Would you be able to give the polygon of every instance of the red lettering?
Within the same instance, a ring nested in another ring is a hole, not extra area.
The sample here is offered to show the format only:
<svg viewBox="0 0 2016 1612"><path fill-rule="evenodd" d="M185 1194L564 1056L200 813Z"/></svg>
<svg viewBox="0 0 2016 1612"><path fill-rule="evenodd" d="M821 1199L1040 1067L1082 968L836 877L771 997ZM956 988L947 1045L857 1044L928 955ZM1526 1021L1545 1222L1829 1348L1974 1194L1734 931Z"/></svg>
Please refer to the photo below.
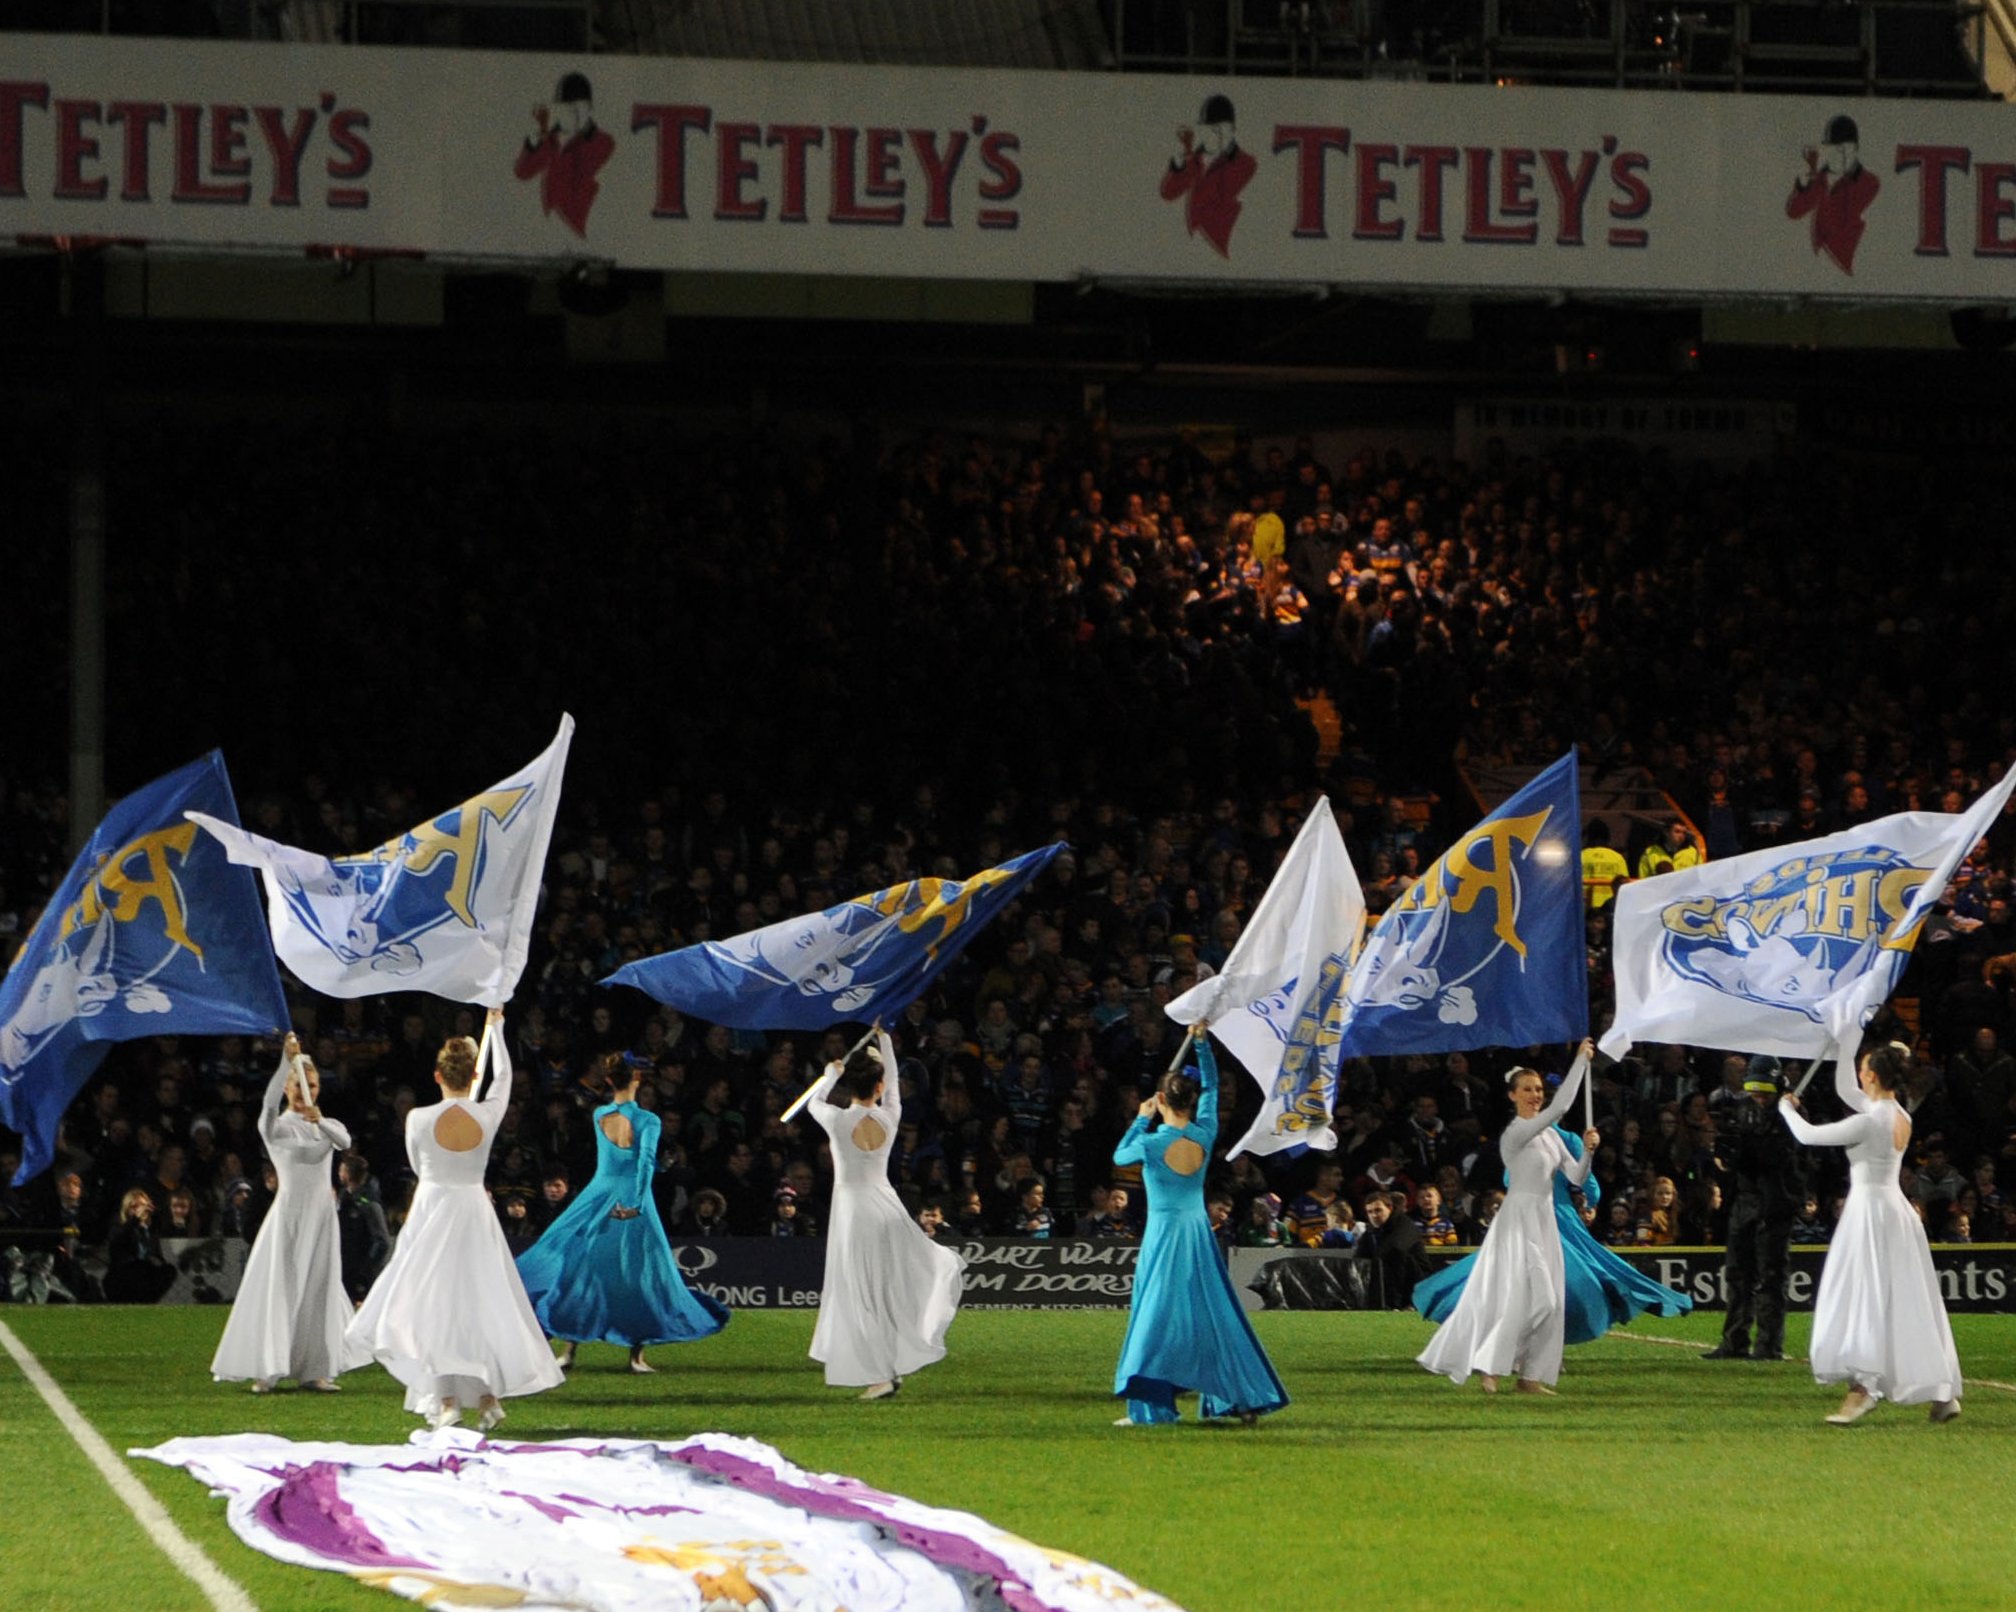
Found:
<svg viewBox="0 0 2016 1612"><path fill-rule="evenodd" d="M1902 173L1916 169L1920 172L1919 201L1919 235L1914 251L1921 256L1948 256L1946 175L1952 170L1968 172L1972 152L1966 147L1919 145L1899 145L1896 155L1896 171Z"/></svg>
<svg viewBox="0 0 2016 1612"><path fill-rule="evenodd" d="M326 174L333 180L361 180L371 172L373 153L363 134L371 122L367 113L348 109L332 114L328 127L330 141L342 155L340 159L332 156L326 165ZM369 191L361 185L331 186L327 194L327 204L334 208L364 208L369 206Z"/></svg>
<svg viewBox="0 0 2016 1612"><path fill-rule="evenodd" d="M249 197L249 183L214 185L205 181L202 174L202 151L201 128L204 107L193 103L178 103L173 107L175 134L175 184L170 198L177 204L239 204Z"/></svg>
<svg viewBox="0 0 2016 1612"><path fill-rule="evenodd" d="M277 107L265 106L254 109L254 116L267 145L272 160L273 172L270 205L277 207L300 206L300 170L307 142L317 120L313 108L300 108L294 112L291 127L283 120L283 111Z"/></svg>
<svg viewBox="0 0 2016 1612"><path fill-rule="evenodd" d="M711 109L703 106L634 104L631 131L657 129L656 185L653 218L687 218L685 177L686 135L690 129L706 133L712 124Z"/></svg>
<svg viewBox="0 0 2016 1612"><path fill-rule="evenodd" d="M979 185L979 195L985 201L998 203L1011 200L1019 195L1023 180L1021 169L1013 154L1020 151L1020 137L1006 130L983 134L980 145L980 160L990 176ZM975 221L981 229L1016 229L1019 224L1019 209L1002 206L986 206L979 210ZM975 117L972 127L977 136L987 127L985 118Z"/></svg>
<svg viewBox="0 0 2016 1612"><path fill-rule="evenodd" d="M130 202L147 202L151 200L150 156L150 135L152 127L166 122L167 108L164 103L113 102L106 110L106 122L124 124L122 180L120 200Z"/></svg>
<svg viewBox="0 0 2016 1612"><path fill-rule="evenodd" d="M2016 257L2016 239L2004 233L2002 223L2016 217L2016 199L2006 193L2006 187L2016 180L2016 163L1982 162L1975 167L1977 195L1975 257Z"/></svg>
<svg viewBox="0 0 2016 1612"><path fill-rule="evenodd" d="M1004 130L985 134L981 141L980 158L991 176L978 187L982 199L992 202L1008 201L1018 196L1023 182L1022 170L1011 154L1020 152L1020 137ZM983 126L985 120L975 120Z"/></svg>
<svg viewBox="0 0 2016 1612"><path fill-rule="evenodd" d="M1402 218L1382 216L1384 209L1397 195L1397 183L1384 172L1399 161L1399 149L1395 145L1361 142L1355 150L1356 184L1354 238L1398 240L1404 237L1405 224Z"/></svg>
<svg viewBox="0 0 2016 1612"><path fill-rule="evenodd" d="M19 198L25 195L23 180L23 128L25 107L47 108L50 87L46 83L0 82L0 197Z"/></svg>
<svg viewBox="0 0 2016 1612"><path fill-rule="evenodd" d="M85 134L85 123L98 124L101 120L100 104L94 101L58 99L54 108L56 131L56 179L54 195L57 199L98 201L105 197L109 183L103 175L87 180L83 174L83 162L99 158L99 145L95 136Z"/></svg>
<svg viewBox="0 0 2016 1612"><path fill-rule="evenodd" d="M213 106L211 112L210 166L213 173L224 176L248 175L251 171L245 126L249 113L243 106ZM249 198L250 188L249 184L244 187L245 199Z"/></svg>
<svg viewBox="0 0 2016 1612"><path fill-rule="evenodd" d="M1538 200L1533 194L1532 168L1535 152L1524 148L1509 148L1501 152L1502 164L1500 182L1499 211L1507 217L1533 217L1537 215Z"/></svg>
<svg viewBox="0 0 2016 1612"><path fill-rule="evenodd" d="M1492 148L1464 148L1467 189L1464 241L1477 244L1532 244L1537 238L1537 224L1506 225L1494 223L1491 218L1491 183L1494 154Z"/></svg>
<svg viewBox="0 0 2016 1612"><path fill-rule="evenodd" d="M1549 149L1540 153L1557 196L1557 245L1584 245L1584 210L1598 163L1598 154L1593 151L1583 151L1573 172L1569 169L1567 151L1559 149Z"/></svg>
<svg viewBox="0 0 2016 1612"><path fill-rule="evenodd" d="M724 121L716 128L717 190L714 217L723 220L761 221L767 214L767 198L750 199L744 193L746 185L758 177L758 164L746 152L746 148L760 140L762 131L758 124Z"/></svg>
<svg viewBox="0 0 2016 1612"><path fill-rule="evenodd" d="M927 206L923 221L926 228L947 228L952 224L950 189L968 143L969 136L961 129L948 134L945 154L941 158L936 145L936 131L918 128L907 130L908 138L922 168L927 186Z"/></svg>
<svg viewBox="0 0 2016 1612"><path fill-rule="evenodd" d="M1296 217L1293 233L1298 238L1327 238L1324 186L1326 156L1329 151L1348 152L1351 134L1347 127L1307 125L1277 125L1274 132L1273 155L1288 150L1296 151Z"/></svg>
<svg viewBox="0 0 2016 1612"><path fill-rule="evenodd" d="M1416 241L1438 241L1444 240L1443 219L1443 177L1446 172L1456 167L1461 154L1454 146L1413 146L1406 147L1403 156L1403 165L1420 168L1419 203L1416 221Z"/></svg>
<svg viewBox="0 0 2016 1612"><path fill-rule="evenodd" d="M850 126L832 126L832 175L828 221L834 224L896 225L901 223L904 211L900 205L869 206L858 201L856 194L856 155L862 131Z"/></svg>
<svg viewBox="0 0 2016 1612"><path fill-rule="evenodd" d="M868 130L868 146L865 191L869 196L886 199L900 199L905 195L906 185L902 176L900 158L903 136L902 130L876 126Z"/></svg>
<svg viewBox="0 0 2016 1612"><path fill-rule="evenodd" d="M810 125L771 125L767 132L766 145L783 147L782 199L778 215L780 223L807 223L806 186L807 151L824 143L823 127Z"/></svg>
<svg viewBox="0 0 2016 1612"><path fill-rule="evenodd" d="M1610 217L1628 224L1649 215L1653 200L1650 188L1642 176L1649 171L1650 159L1644 153L1618 152L1610 162L1610 179L1620 193L1609 200L1608 209ZM1639 227L1613 227L1606 234L1611 246L1637 248L1649 243L1649 230ZM1610 142L1606 136L1606 149Z"/></svg>

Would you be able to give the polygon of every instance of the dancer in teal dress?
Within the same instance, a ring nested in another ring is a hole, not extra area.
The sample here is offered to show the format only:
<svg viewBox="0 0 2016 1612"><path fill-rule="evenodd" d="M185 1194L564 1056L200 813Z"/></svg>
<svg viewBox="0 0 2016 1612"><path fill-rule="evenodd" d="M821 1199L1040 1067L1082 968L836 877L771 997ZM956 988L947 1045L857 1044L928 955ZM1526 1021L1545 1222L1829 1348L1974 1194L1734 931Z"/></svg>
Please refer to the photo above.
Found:
<svg viewBox="0 0 2016 1612"><path fill-rule="evenodd" d="M1691 1311L1693 1299L1654 1280L1596 1240L1585 1225L1573 1201L1568 1181L1557 1173L1553 1183L1554 1209L1562 1244L1566 1300L1566 1344L1588 1343L1645 1312L1668 1318ZM1473 1254L1451 1264L1415 1285L1414 1304L1425 1319L1440 1324L1453 1314L1478 1255ZM1556 1131L1572 1155L1579 1160L1585 1148L1581 1136L1561 1125ZM1580 1188L1592 1209L1601 1203L1601 1189L1593 1175Z"/></svg>
<svg viewBox="0 0 2016 1612"><path fill-rule="evenodd" d="M674 1260L650 1189L661 1125L657 1116L635 1103L639 1073L619 1054L606 1059L601 1073L612 1100L594 1111L598 1169L588 1185L516 1263L532 1307L547 1335L568 1341L561 1365L572 1366L579 1342L598 1341L628 1345L631 1372L652 1372L641 1356L646 1346L706 1338L726 1325L730 1313L711 1297L689 1291Z"/></svg>
<svg viewBox="0 0 2016 1612"><path fill-rule="evenodd" d="M1288 1398L1238 1300L1210 1225L1204 1193L1207 1166L1217 1131L1217 1071L1204 1023L1192 1030L1199 1079L1186 1073L1165 1075L1155 1095L1145 1103L1114 1154L1115 1164L1140 1164L1147 1193L1147 1223L1136 1266L1130 1317L1113 1391L1127 1400L1128 1415L1115 1426L1175 1422L1178 1393L1197 1392L1203 1418L1236 1417L1248 1423L1287 1404Z"/></svg>

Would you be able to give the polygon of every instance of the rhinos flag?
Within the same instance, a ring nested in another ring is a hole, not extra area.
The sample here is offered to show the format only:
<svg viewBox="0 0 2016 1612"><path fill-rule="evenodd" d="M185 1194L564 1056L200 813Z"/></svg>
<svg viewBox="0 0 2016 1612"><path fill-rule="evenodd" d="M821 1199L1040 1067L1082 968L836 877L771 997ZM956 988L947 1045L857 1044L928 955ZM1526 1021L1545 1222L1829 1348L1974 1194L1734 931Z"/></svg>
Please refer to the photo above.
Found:
<svg viewBox="0 0 2016 1612"><path fill-rule="evenodd" d="M1636 1041L1668 1041L1794 1058L1854 1054L1860 1033L1900 976L1929 912L1960 863L2001 814L2016 782L2014 771L1964 814L1902 813L1833 834L1669 873L1626 886L1613 904L1617 1009L1601 1050L1618 1058Z"/></svg>
<svg viewBox="0 0 2016 1612"><path fill-rule="evenodd" d="M1326 798L1318 799L1219 974L1170 1002L1165 1011L1180 1025L1209 1020L1212 1032L1261 1085L1261 1113L1229 1156L1334 1149L1337 1140L1330 1124L1339 1063L1337 1049L1346 981L1363 931L1365 899Z"/></svg>
<svg viewBox="0 0 2016 1612"><path fill-rule="evenodd" d="M1587 1035L1586 943L1583 931L1577 762L1570 751L1465 833L1388 908L1368 940L1349 981L1341 1056L1377 1056L1579 1041Z"/></svg>
<svg viewBox="0 0 2016 1612"><path fill-rule="evenodd" d="M272 947L300 981L339 999L418 989L458 1002L503 1006L523 970L574 723L564 715L556 739L535 761L497 784L370 851L333 859L268 840L199 812L188 814L221 843L232 861L258 868L264 876Z"/></svg>
<svg viewBox="0 0 2016 1612"><path fill-rule="evenodd" d="M281 983L263 928L255 882L183 817L194 806L235 825L238 814L221 753L215 751L124 798L99 825L49 902L0 986L0 1122L25 1138L16 1185L37 1176L51 1162L60 1117L115 1042L161 1035L266 1033L280 1030L288 1016Z"/></svg>
<svg viewBox="0 0 2016 1612"><path fill-rule="evenodd" d="M891 1016L920 995L1021 889L1067 847L1060 841L962 880L920 878L718 942L709 941L626 964L600 983L627 984L704 1021L736 1028L822 1031L840 1024Z"/></svg>

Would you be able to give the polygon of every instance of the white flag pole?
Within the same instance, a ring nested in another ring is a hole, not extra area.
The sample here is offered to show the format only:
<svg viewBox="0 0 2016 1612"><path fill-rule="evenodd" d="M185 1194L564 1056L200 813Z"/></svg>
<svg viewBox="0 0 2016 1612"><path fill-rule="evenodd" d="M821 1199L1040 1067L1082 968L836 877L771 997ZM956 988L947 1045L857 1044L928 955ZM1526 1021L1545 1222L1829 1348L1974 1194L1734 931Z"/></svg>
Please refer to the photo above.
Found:
<svg viewBox="0 0 2016 1612"><path fill-rule="evenodd" d="M789 1123L811 1100L818 1086L825 1077L823 1069L821 1074L793 1101L780 1117L780 1123ZM879 1018L860 1039L838 1062L843 1065L858 1051L867 1045L880 1030Z"/></svg>
<svg viewBox="0 0 2016 1612"><path fill-rule="evenodd" d="M1593 1055L1592 1056L1590 1066L1584 1073L1585 1119L1585 1130L1595 1129L1593 1100L1594 1078Z"/></svg>
<svg viewBox="0 0 2016 1612"><path fill-rule="evenodd" d="M1814 1059L1792 1094L1796 1098L1800 1097L1811 1082L1818 1071L1827 1060L1824 1053L1821 1057Z"/></svg>

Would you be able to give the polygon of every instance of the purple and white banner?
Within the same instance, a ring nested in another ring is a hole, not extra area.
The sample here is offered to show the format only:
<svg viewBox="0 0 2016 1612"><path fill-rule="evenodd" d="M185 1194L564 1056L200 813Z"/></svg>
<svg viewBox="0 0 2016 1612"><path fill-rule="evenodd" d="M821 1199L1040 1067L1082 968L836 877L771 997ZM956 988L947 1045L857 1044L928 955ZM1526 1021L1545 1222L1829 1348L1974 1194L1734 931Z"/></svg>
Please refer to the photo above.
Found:
<svg viewBox="0 0 2016 1612"><path fill-rule="evenodd" d="M426 1604L497 1605L616 1612L643 1606L695 1612L723 1606L759 1606L784 1612L1085 1612L1123 1606L1137 1612L1181 1612L1174 1604L1104 1566L1030 1543L975 1516L881 1492L850 1478L807 1473L759 1441L706 1433L678 1443L622 1440L511 1444L455 1429L414 1435L406 1446L299 1443L264 1433L177 1439L129 1454L185 1469L228 1499L230 1526L248 1545L282 1561L337 1572Z"/></svg>

